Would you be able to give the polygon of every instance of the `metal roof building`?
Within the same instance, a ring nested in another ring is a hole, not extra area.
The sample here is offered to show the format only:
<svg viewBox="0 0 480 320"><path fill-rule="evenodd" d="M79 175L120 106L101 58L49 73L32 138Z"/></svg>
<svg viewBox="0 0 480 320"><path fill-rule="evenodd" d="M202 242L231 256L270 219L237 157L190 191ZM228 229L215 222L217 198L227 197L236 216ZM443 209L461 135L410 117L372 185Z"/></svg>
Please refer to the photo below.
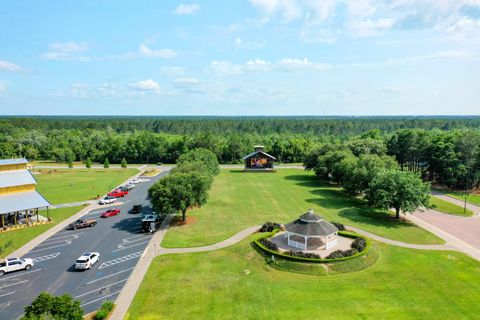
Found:
<svg viewBox="0 0 480 320"><path fill-rule="evenodd" d="M26 223L30 223L28 216L32 214L36 214L38 219L38 208L48 208L51 204L39 193L35 189L37 182L33 176L27 168L27 159L4 159L0 161L0 227L4 228L10 225L15 225L19 222L18 213L26 213ZM48 209L47 214L48 217Z"/></svg>

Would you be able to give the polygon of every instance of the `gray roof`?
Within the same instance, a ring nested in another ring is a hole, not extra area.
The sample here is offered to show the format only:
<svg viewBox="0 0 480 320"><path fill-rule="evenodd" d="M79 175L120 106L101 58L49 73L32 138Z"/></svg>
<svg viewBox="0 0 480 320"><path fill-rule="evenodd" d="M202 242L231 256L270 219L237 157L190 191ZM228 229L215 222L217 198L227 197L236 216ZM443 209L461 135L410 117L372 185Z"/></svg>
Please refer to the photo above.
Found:
<svg viewBox="0 0 480 320"><path fill-rule="evenodd" d="M325 220L312 212L314 211L310 209L307 213L304 214L298 219L285 225L286 230L289 232L301 235L310 236L327 236L333 234L339 230L332 224Z"/></svg>
<svg viewBox="0 0 480 320"><path fill-rule="evenodd" d="M255 151L243 157L243 160L247 159L255 155L260 153L274 160L276 160L276 158L269 154L263 151Z"/></svg>
<svg viewBox="0 0 480 320"><path fill-rule="evenodd" d="M35 184L37 183L35 179L29 171L25 169L21 169L23 170L0 171L0 188L25 185L30 184Z"/></svg>
<svg viewBox="0 0 480 320"><path fill-rule="evenodd" d="M27 192L23 192L10 194L0 195L0 214L11 213L11 212L28 210L30 209L46 207L51 205L43 196L36 191L29 191Z"/></svg>
<svg viewBox="0 0 480 320"><path fill-rule="evenodd" d="M16 159L0 159L0 165L8 165L21 164L25 164L29 162L26 159L22 158L18 158Z"/></svg>

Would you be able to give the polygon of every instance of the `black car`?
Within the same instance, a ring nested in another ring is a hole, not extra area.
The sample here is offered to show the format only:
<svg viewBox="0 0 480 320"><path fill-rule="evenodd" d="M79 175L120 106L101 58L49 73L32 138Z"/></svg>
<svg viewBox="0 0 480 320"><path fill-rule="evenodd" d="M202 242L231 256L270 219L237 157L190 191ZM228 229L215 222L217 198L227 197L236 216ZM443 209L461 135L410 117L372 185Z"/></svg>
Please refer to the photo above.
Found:
<svg viewBox="0 0 480 320"><path fill-rule="evenodd" d="M138 204L139 205L134 205L132 209L131 208L130 213L135 214L141 213L142 211L142 205Z"/></svg>

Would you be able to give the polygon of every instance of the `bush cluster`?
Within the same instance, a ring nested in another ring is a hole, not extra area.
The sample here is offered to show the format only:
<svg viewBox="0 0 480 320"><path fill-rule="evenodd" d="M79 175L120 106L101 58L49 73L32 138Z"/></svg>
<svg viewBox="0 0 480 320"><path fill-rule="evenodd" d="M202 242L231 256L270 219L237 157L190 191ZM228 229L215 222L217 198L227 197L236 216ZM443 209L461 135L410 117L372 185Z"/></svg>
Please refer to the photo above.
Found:
<svg viewBox="0 0 480 320"><path fill-rule="evenodd" d="M299 251L295 251L291 250L284 253L290 256L297 257L312 259L321 259L321 256L313 253L303 252Z"/></svg>
<svg viewBox="0 0 480 320"><path fill-rule="evenodd" d="M281 225L277 223L273 222L265 222L260 229L259 232L271 232L276 229L281 229Z"/></svg>
<svg viewBox="0 0 480 320"><path fill-rule="evenodd" d="M263 238L259 240L260 243L268 249L272 251L278 251L278 246L269 239L265 238Z"/></svg>
<svg viewBox="0 0 480 320"><path fill-rule="evenodd" d="M114 307L114 303L111 301L105 301L102 305L100 309L100 310L97 311L94 318L96 320L102 320L107 318L109 314L113 309Z"/></svg>
<svg viewBox="0 0 480 320"><path fill-rule="evenodd" d="M345 231L345 226L343 224L336 222L331 222L331 224L332 224L340 231Z"/></svg>
<svg viewBox="0 0 480 320"><path fill-rule="evenodd" d="M366 248L367 244L366 240L363 238L359 237L354 240L351 245L351 248L357 250L355 251L361 252Z"/></svg>
<svg viewBox="0 0 480 320"><path fill-rule="evenodd" d="M347 250L338 250L334 251L327 256L326 259L335 259L347 257L352 256L358 253L359 252L355 249L349 249Z"/></svg>

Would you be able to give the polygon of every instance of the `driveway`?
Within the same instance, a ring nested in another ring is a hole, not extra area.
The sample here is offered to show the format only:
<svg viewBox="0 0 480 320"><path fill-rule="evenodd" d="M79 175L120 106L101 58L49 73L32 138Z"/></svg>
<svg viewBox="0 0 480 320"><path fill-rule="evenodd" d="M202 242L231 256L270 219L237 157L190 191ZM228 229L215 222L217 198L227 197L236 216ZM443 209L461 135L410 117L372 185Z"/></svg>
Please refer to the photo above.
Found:
<svg viewBox="0 0 480 320"><path fill-rule="evenodd" d="M66 293L79 300L83 309L87 313L97 310L106 299L114 301L124 286L151 238L150 234L143 234L141 230L141 222L142 216L127 213L134 204L149 205L147 194L148 188L159 179L166 175L169 171L164 171L160 174L151 178L141 177L142 182L125 197L120 199L117 205L110 206L85 212L83 218L95 218L99 222L95 227L75 230L61 230L40 243L23 256L35 259L35 266L28 272L23 271L7 274L0 278L0 319L18 319L22 314L25 306L30 304L43 290L57 296ZM99 251L101 260L90 270L79 272L75 271L74 266L75 260L85 251ZM98 216L108 208L119 208L122 212L114 217L102 219Z"/></svg>

